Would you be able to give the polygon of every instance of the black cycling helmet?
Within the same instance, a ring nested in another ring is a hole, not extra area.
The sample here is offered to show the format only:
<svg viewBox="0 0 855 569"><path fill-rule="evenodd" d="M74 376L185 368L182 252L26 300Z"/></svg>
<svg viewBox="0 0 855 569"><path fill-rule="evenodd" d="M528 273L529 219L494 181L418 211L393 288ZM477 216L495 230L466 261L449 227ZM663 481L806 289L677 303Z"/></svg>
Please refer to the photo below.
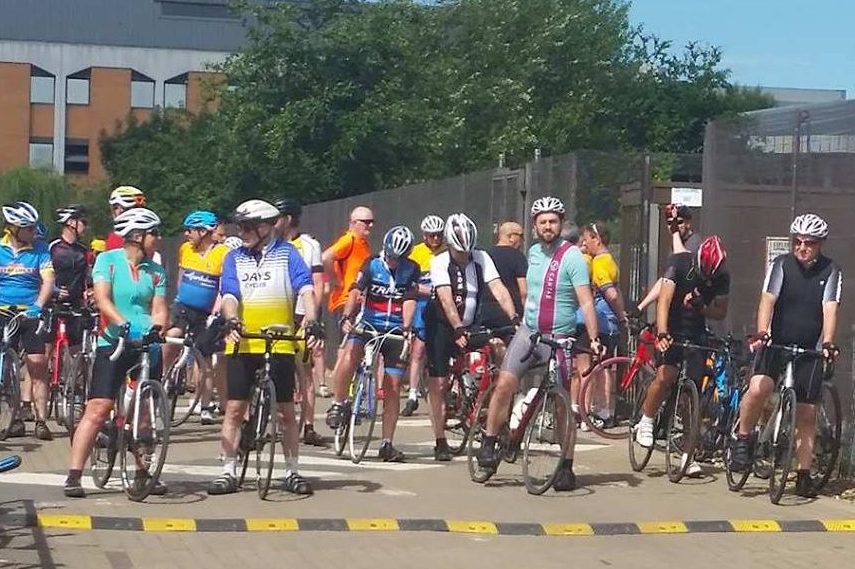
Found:
<svg viewBox="0 0 855 569"><path fill-rule="evenodd" d="M299 201L289 198L281 198L274 201L273 204L279 211L281 215L288 215L299 218L302 213L302 206Z"/></svg>

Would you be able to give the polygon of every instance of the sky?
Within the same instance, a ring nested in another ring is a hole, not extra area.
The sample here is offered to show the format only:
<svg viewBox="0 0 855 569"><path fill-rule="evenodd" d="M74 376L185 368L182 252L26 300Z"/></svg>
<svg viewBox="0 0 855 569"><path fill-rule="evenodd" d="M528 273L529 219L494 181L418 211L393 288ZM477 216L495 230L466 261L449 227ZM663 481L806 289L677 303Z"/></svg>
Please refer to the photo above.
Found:
<svg viewBox="0 0 855 569"><path fill-rule="evenodd" d="M722 66L732 71L731 82L748 86L836 89L846 89L848 99L855 99L855 1L849 0L693 0L631 0L630 18L633 25L642 24L646 30L680 47L693 40L720 47L723 52Z"/></svg>

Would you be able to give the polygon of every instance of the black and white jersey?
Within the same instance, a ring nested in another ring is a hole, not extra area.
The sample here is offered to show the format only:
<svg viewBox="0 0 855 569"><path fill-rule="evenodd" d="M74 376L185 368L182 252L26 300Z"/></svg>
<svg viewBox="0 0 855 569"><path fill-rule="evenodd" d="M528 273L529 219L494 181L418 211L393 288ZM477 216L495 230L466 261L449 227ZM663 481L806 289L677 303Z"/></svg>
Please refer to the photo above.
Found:
<svg viewBox="0 0 855 569"><path fill-rule="evenodd" d="M470 256L470 260L465 266L461 267L452 260L450 252L446 251L435 256L431 259L430 272L435 294L436 289L446 286L451 287L452 297L464 326L470 326L474 321L486 283L501 278L493 261L486 251L475 249ZM437 306L439 314L445 319L443 311ZM433 302L439 303L434 297Z"/></svg>

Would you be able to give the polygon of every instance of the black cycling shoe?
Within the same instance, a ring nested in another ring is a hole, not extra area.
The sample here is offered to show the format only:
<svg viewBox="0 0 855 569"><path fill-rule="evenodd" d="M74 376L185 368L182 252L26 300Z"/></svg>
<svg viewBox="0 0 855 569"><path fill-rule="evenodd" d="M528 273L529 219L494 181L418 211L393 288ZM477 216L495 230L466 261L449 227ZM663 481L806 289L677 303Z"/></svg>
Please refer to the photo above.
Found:
<svg viewBox="0 0 855 569"><path fill-rule="evenodd" d="M489 445L482 445L477 456L478 467L486 473L495 473L497 469L500 460L495 448L495 446Z"/></svg>
<svg viewBox="0 0 855 569"><path fill-rule="evenodd" d="M81 480L79 477L73 478L70 475L66 480L64 486L64 496L72 498L86 498L86 493L81 484Z"/></svg>
<svg viewBox="0 0 855 569"><path fill-rule="evenodd" d="M6 433L6 438L19 438L25 436L26 432L26 428L22 419L17 419L8 426Z"/></svg>
<svg viewBox="0 0 855 569"><path fill-rule="evenodd" d="M808 498L815 498L819 495L814 487L812 478L811 478L809 470L797 470L797 476L795 492L798 496Z"/></svg>
<svg viewBox="0 0 855 569"><path fill-rule="evenodd" d="M328 427L333 430L337 430L345 423L349 420L349 411L348 402L342 403L334 402L327 411L325 420Z"/></svg>
<svg viewBox="0 0 855 569"><path fill-rule="evenodd" d="M404 462L405 458L404 453L396 449L389 443L383 443L378 452L378 458L382 459L385 462Z"/></svg>
<svg viewBox="0 0 855 569"><path fill-rule="evenodd" d="M34 436L38 439L44 441L49 441L53 440L53 436L50 430L46 425L45 421L36 421L34 429Z"/></svg>
<svg viewBox="0 0 855 569"><path fill-rule="evenodd" d="M562 468L558 473L553 483L552 487L556 492L568 491L572 491L576 489L576 478L572 469L566 468Z"/></svg>
<svg viewBox="0 0 855 569"><path fill-rule="evenodd" d="M304 432L303 439L303 443L307 445L320 447L325 448L328 446L321 435L318 434L310 425L306 425Z"/></svg>
<svg viewBox="0 0 855 569"><path fill-rule="evenodd" d="M443 440L438 440L436 445L434 449L434 457L436 461L452 461L453 456L446 440L442 439Z"/></svg>
<svg viewBox="0 0 855 569"><path fill-rule="evenodd" d="M744 472L752 467L753 463L753 442L751 437L746 438L738 437L732 444L729 467L732 472Z"/></svg>
<svg viewBox="0 0 855 569"><path fill-rule="evenodd" d="M222 475L210 482L207 488L207 493L210 495L223 495L237 492L239 488L236 478L228 474L222 474Z"/></svg>
<svg viewBox="0 0 855 569"><path fill-rule="evenodd" d="M312 495L314 492L309 482L298 473L292 473L285 478L283 482L283 487L285 491L299 495Z"/></svg>
<svg viewBox="0 0 855 569"><path fill-rule="evenodd" d="M418 408L418 400L414 399L408 398L402 411L401 410L401 415L405 417L411 417Z"/></svg>

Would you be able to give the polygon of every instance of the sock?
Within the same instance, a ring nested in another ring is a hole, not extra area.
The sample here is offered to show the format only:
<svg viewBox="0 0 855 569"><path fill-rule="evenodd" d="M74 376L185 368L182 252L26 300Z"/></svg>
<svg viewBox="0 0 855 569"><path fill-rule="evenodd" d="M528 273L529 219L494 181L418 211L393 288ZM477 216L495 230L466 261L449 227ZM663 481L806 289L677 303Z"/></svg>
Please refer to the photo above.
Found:
<svg viewBox="0 0 855 569"><path fill-rule="evenodd" d="M82 470L78 469L70 469L68 472L67 481L80 481L80 480L82 476Z"/></svg>
<svg viewBox="0 0 855 569"><path fill-rule="evenodd" d="M381 446L391 446L393 440L384 438L383 440L382 438Z"/></svg>
<svg viewBox="0 0 855 569"><path fill-rule="evenodd" d="M639 422L643 422L645 423L652 424L654 421L653 417L649 417L643 414Z"/></svg>
<svg viewBox="0 0 855 569"><path fill-rule="evenodd" d="M410 388L408 398L411 400L416 401L418 398L418 390L415 388Z"/></svg>
<svg viewBox="0 0 855 569"><path fill-rule="evenodd" d="M436 446L439 447L443 446L447 446L447 440L444 436L443 438L437 438L436 441Z"/></svg>
<svg viewBox="0 0 855 569"><path fill-rule="evenodd" d="M740 440L749 440L751 436L750 434L742 435L744 434L738 433L737 435L737 439Z"/></svg>
<svg viewBox="0 0 855 569"><path fill-rule="evenodd" d="M228 475L236 479L236 457L226 457L223 463L223 473Z"/></svg>
<svg viewBox="0 0 855 569"><path fill-rule="evenodd" d="M492 436L488 435L484 435L482 441L482 446L484 447L495 448L496 440L497 437L494 435Z"/></svg>
<svg viewBox="0 0 855 569"><path fill-rule="evenodd" d="M312 423L306 423L304 426L304 435L309 432L314 431L314 428Z"/></svg>
<svg viewBox="0 0 855 569"><path fill-rule="evenodd" d="M598 414L598 415L601 419L606 420L610 419L612 414L610 410L601 410Z"/></svg>
<svg viewBox="0 0 855 569"><path fill-rule="evenodd" d="M285 462L285 474L286 478L298 473L298 457L286 457Z"/></svg>
<svg viewBox="0 0 855 569"><path fill-rule="evenodd" d="M578 414L579 410L579 405L576 403L571 403L571 410L572 410L574 414Z"/></svg>
<svg viewBox="0 0 855 569"><path fill-rule="evenodd" d="M573 460L573 459L563 459L562 464L562 469L571 470L572 472Z"/></svg>

